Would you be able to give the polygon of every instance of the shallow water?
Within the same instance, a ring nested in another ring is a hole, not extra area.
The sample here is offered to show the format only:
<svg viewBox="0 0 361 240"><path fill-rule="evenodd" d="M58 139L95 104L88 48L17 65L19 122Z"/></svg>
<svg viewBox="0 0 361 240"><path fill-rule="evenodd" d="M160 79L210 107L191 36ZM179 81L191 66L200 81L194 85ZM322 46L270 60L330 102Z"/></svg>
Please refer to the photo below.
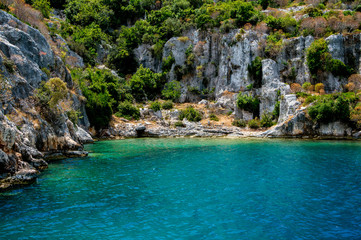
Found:
<svg viewBox="0 0 361 240"><path fill-rule="evenodd" d="M126 140L98 142L92 145L87 145L86 149L92 152L89 157L81 159L68 159L53 164L42 174L37 183L22 189L0 194L0 239L361 239L361 143L356 142L275 140L186 139L130 139Z"/></svg>

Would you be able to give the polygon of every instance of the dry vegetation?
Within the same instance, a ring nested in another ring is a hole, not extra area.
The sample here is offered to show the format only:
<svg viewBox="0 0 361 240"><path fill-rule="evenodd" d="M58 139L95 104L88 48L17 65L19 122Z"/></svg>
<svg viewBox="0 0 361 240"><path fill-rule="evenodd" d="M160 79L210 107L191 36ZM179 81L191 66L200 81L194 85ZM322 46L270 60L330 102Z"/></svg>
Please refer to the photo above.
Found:
<svg viewBox="0 0 361 240"><path fill-rule="evenodd" d="M59 46L52 39L49 32L48 28L45 23L45 20L40 11L37 10L32 7L28 4L26 4L24 0L0 0L0 2L9 7L11 13L12 13L20 20L25 23L26 23L39 30L46 39L47 41L50 45L55 53L60 56L61 52L61 50ZM15 23L9 23L9 25L11 25L15 27L20 27L18 26L14 26ZM25 31L27 30L25 29L21 29Z"/></svg>

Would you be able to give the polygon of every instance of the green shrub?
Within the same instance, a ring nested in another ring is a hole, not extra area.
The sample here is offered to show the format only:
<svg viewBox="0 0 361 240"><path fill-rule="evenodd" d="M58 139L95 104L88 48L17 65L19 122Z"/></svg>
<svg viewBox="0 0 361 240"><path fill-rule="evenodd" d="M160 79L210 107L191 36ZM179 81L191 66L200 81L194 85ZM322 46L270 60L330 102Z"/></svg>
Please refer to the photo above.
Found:
<svg viewBox="0 0 361 240"><path fill-rule="evenodd" d="M213 113L212 112L209 116L209 119L213 121L219 121L219 118Z"/></svg>
<svg viewBox="0 0 361 240"><path fill-rule="evenodd" d="M137 71L132 77L129 82L129 86L130 86L133 97L138 101L143 101L146 99L154 99L160 91L160 87L163 85L164 81L164 77L162 73L155 73L151 70L149 68L145 68L141 65L138 69Z"/></svg>
<svg viewBox="0 0 361 240"><path fill-rule="evenodd" d="M107 127L113 112L117 112L119 102L126 101L132 101L133 99L130 88L125 83L124 79L115 76L108 70L103 70L92 68L86 68L85 70L73 68L71 72L72 77L76 85L80 87L85 98L87 99L86 104L86 109L91 125L98 129L105 127Z"/></svg>
<svg viewBox="0 0 361 240"><path fill-rule="evenodd" d="M103 28L105 28L109 26L111 16L112 12L107 4L104 4L104 1L100 0L94 0L90 1L86 0L68 0L64 12L68 20L73 24L84 26L87 26L93 23L99 25ZM38 0L43 1L45 0Z"/></svg>
<svg viewBox="0 0 361 240"><path fill-rule="evenodd" d="M150 109L151 109L156 112L161 110L161 103L157 101L155 101L150 104Z"/></svg>
<svg viewBox="0 0 361 240"><path fill-rule="evenodd" d="M192 86L187 86L187 90L191 93L196 95L200 95L201 94L201 90L200 92L199 88Z"/></svg>
<svg viewBox="0 0 361 240"><path fill-rule="evenodd" d="M307 96L304 103L306 104L306 105L311 103L317 100L319 97L315 95L310 95L308 96Z"/></svg>
<svg viewBox="0 0 361 240"><path fill-rule="evenodd" d="M74 125L78 123L79 118L82 118L80 117L79 117L81 113L80 111L77 111L73 109L69 110L71 111L67 111L67 114L68 118Z"/></svg>
<svg viewBox="0 0 361 240"><path fill-rule="evenodd" d="M309 8L308 7L305 11L305 14L308 14L310 18L311 17L318 17L323 15L322 11L320 9L312 7Z"/></svg>
<svg viewBox="0 0 361 240"><path fill-rule="evenodd" d="M162 71L164 72L168 72L170 71L173 64L175 63L175 59L172 54L170 55L162 60Z"/></svg>
<svg viewBox="0 0 361 240"><path fill-rule="evenodd" d="M308 113L312 120L322 123L328 123L334 121L341 121L346 122L350 120L350 104L352 104L357 100L354 94L352 95L338 94L336 95L327 95L319 97L316 101L313 106L308 109Z"/></svg>
<svg viewBox="0 0 361 240"><path fill-rule="evenodd" d="M118 107L118 111L115 115L118 117L122 117L127 119L129 120L136 119L134 120L139 120L140 118L140 113L139 109L128 101L123 101L125 102L121 102Z"/></svg>
<svg viewBox="0 0 361 240"><path fill-rule="evenodd" d="M268 58L274 59L275 60L279 55L283 47L284 47L283 40L285 37L285 35L282 30L280 30L276 32L272 32L267 38L267 42L265 49L265 56Z"/></svg>
<svg viewBox="0 0 361 240"><path fill-rule="evenodd" d="M266 25L272 29L281 30L283 31L281 32L288 33L292 33L296 31L297 29L297 22L291 15L287 15L283 17L277 17L277 18L270 15L265 20L265 22L268 24Z"/></svg>
<svg viewBox="0 0 361 240"><path fill-rule="evenodd" d="M322 10L326 9L326 7L323 3L319 3L318 6L318 8Z"/></svg>
<svg viewBox="0 0 361 240"><path fill-rule="evenodd" d="M64 82L59 78L52 78L47 82L42 82L40 87L41 88L37 89L36 96L39 101L43 106L47 106L54 110L56 106L60 101L65 99L67 97L68 91L67 87L65 82Z"/></svg>
<svg viewBox="0 0 361 240"><path fill-rule="evenodd" d="M49 79L51 72L50 74L50 70L49 69L44 67L44 68L41 69L47 76Z"/></svg>
<svg viewBox="0 0 361 240"><path fill-rule="evenodd" d="M318 93L320 93L321 90L324 90L324 84L322 83L317 83L315 86L315 91Z"/></svg>
<svg viewBox="0 0 361 240"><path fill-rule="evenodd" d="M202 118L202 114L192 106L188 106L185 110L182 110L180 111L179 120L183 120L185 118L189 121L197 122L201 120Z"/></svg>
<svg viewBox="0 0 361 240"><path fill-rule="evenodd" d="M250 2L246 2L239 0L234 1L224 2L220 1L215 4L209 2L205 4L200 8L196 10L196 14L195 21L197 27L204 30L211 27L219 27L221 23L229 19L233 19L236 26L239 27L247 23L256 23L260 14L256 8ZM213 15L215 12L219 13L215 16Z"/></svg>
<svg viewBox="0 0 361 240"><path fill-rule="evenodd" d="M314 78L315 78L319 71L322 72L326 70L332 73L334 76L347 77L352 73L352 69L347 66L341 61L337 59L332 59L331 55L328 48L327 43L324 39L320 38L322 39L315 40L310 46L307 50L306 54L307 62L309 69Z"/></svg>
<svg viewBox="0 0 361 240"><path fill-rule="evenodd" d="M175 122L174 126L177 127L185 127L185 125L182 121L178 121L176 122Z"/></svg>
<svg viewBox="0 0 361 240"><path fill-rule="evenodd" d="M201 91L201 94L204 95L209 95L214 93L215 89L214 87L211 89L206 88Z"/></svg>
<svg viewBox="0 0 361 240"><path fill-rule="evenodd" d="M191 43L187 48L185 52L186 56L186 60L187 70L190 71L192 70L195 60L195 56L193 52L193 46Z"/></svg>
<svg viewBox="0 0 361 240"><path fill-rule="evenodd" d="M279 118L280 110L280 101L277 101L275 105L274 109L272 113L273 118L277 120Z"/></svg>
<svg viewBox="0 0 361 240"><path fill-rule="evenodd" d="M344 16L353 16L354 14L355 13L349 10L345 10L347 11L343 11Z"/></svg>
<svg viewBox="0 0 361 240"><path fill-rule="evenodd" d="M178 100L178 99L181 95L181 84L177 81L173 81L166 83L164 88L162 91L162 97L165 99L174 101Z"/></svg>
<svg viewBox="0 0 361 240"><path fill-rule="evenodd" d="M307 64L309 68L310 72L314 77L317 75L318 71L325 71L327 63L331 57L329 53L329 48L328 50L327 42L322 38L319 39L314 41L307 50L306 54Z"/></svg>
<svg viewBox="0 0 361 240"><path fill-rule="evenodd" d="M256 129L260 128L261 124L258 118L256 116L256 118L249 121L248 120L248 124L249 128Z"/></svg>
<svg viewBox="0 0 361 240"><path fill-rule="evenodd" d="M265 127L267 128L273 126L275 123L272 118L273 116L273 114L271 113L263 113L261 117L260 123L261 127Z"/></svg>
<svg viewBox="0 0 361 240"><path fill-rule="evenodd" d="M110 94L109 96L106 92L98 93L92 91L88 91L87 94L83 94L85 95L87 100L86 105L86 110L91 126L93 126L98 130L104 127L108 127L110 121L113 113L112 107L112 103L107 101L106 99L110 99Z"/></svg>
<svg viewBox="0 0 361 240"><path fill-rule="evenodd" d="M157 42L153 45L151 49L152 51L153 56L157 58L157 59L161 59L163 51L164 45L165 42L163 41L159 41Z"/></svg>
<svg viewBox="0 0 361 240"><path fill-rule="evenodd" d="M234 120L232 123L232 125L238 127L242 128L246 127L247 124L245 120Z"/></svg>
<svg viewBox="0 0 361 240"><path fill-rule="evenodd" d="M162 105L162 109L167 110L169 110L173 108L173 102L169 100L167 101L165 101Z"/></svg>
<svg viewBox="0 0 361 240"><path fill-rule="evenodd" d="M132 50L124 44L123 40L120 40L120 44L119 42L118 45L112 47L107 58L107 64L110 68L115 69L116 69L119 74L128 74L132 73L137 70L137 67L138 63L136 62L134 54Z"/></svg>
<svg viewBox="0 0 361 240"><path fill-rule="evenodd" d="M50 11L51 9L49 0L33 0L33 4L32 4L34 8L39 10L45 18L49 18Z"/></svg>
<svg viewBox="0 0 361 240"><path fill-rule="evenodd" d="M222 22L221 21L221 25L219 29L221 33L226 33L231 32L229 31L236 28L236 27L234 23L234 21L226 20Z"/></svg>
<svg viewBox="0 0 361 240"><path fill-rule="evenodd" d="M297 98L301 97L304 98L308 98L306 97L310 96L310 94L303 92L297 92L296 94Z"/></svg>
<svg viewBox="0 0 361 240"><path fill-rule="evenodd" d="M69 43L70 48L76 52L83 57L85 62L94 65L97 54L98 47L102 42L107 40L107 36L102 30L100 26L94 23L83 27L77 26L75 27L68 33L71 40Z"/></svg>
<svg viewBox="0 0 361 240"><path fill-rule="evenodd" d="M259 113L259 108L260 102L258 98L255 98L250 95L239 93L237 97L237 99L236 103L239 108L253 113L253 114L258 115Z"/></svg>
<svg viewBox="0 0 361 240"><path fill-rule="evenodd" d="M262 83L262 60L260 57L256 57L251 63L252 64L248 66L248 70L252 78L255 82L255 87L260 87Z"/></svg>
<svg viewBox="0 0 361 240"><path fill-rule="evenodd" d="M333 74L334 76L347 77L351 74L351 70L341 61L337 59L330 59L327 64L327 70Z"/></svg>
<svg viewBox="0 0 361 240"><path fill-rule="evenodd" d="M311 85L311 83L309 82L305 82L302 86L303 89L307 91Z"/></svg>

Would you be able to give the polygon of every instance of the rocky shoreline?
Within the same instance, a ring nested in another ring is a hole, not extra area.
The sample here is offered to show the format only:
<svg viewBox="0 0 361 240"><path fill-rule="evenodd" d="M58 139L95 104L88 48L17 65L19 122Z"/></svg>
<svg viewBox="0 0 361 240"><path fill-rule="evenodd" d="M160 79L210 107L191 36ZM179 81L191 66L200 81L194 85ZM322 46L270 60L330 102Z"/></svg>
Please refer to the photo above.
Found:
<svg viewBox="0 0 361 240"><path fill-rule="evenodd" d="M99 140L106 140L132 138L148 137L153 138L166 138L189 137L197 137L202 138L215 137L238 138L290 138L309 139L346 140L361 140L361 132L352 132L351 128L347 128L347 126L340 122L336 122L319 126L311 131L307 131L307 129L301 129L304 131L300 131L291 119L290 121L284 122L267 129L262 129L254 130L254 129L224 126L205 126L200 123L196 123L185 120L183 122L186 127L176 127L167 125L163 122L157 123L151 123L146 121L142 121L130 123L119 124L114 128L104 129L96 139Z"/></svg>
<svg viewBox="0 0 361 240"><path fill-rule="evenodd" d="M300 134L281 134L286 129L296 131L293 127L296 126L293 119L300 119L296 116L287 121L267 129L261 129L255 130L247 128L243 128L218 125L204 125L199 122L197 123L183 120L184 127L176 127L169 125L164 121L150 122L142 120L134 122L130 122L124 119L124 122L108 129L102 130L98 136L94 138L96 140L110 140L132 138L183 138L187 137L192 138L230 138L234 139L257 138L285 138L323 140L360 140L361 136L361 132L356 132L352 133L350 128L345 128L345 125L339 122L332 123L325 126L318 126L317 134L308 132L307 134L298 132ZM42 170L46 169L48 164L54 161L66 158L86 157L88 153L82 149L78 150L52 151L39 153L43 160L39 160L38 165L34 168L23 168L15 174L4 178L0 181L0 191L5 191L17 187L34 183ZM84 130L78 126L78 136L81 143L93 143L93 138Z"/></svg>

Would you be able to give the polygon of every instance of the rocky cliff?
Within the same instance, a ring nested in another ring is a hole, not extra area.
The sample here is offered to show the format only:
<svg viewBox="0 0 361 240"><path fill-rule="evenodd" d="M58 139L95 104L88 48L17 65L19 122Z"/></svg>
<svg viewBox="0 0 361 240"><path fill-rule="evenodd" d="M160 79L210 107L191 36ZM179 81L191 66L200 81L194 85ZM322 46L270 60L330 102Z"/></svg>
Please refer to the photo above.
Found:
<svg viewBox="0 0 361 240"><path fill-rule="evenodd" d="M234 118L249 120L253 118L253 114L236 107L236 96L241 91L260 98L259 115L273 111L277 102L280 102L278 124L269 130L253 135L258 137L311 136L336 137L353 137L357 138L361 135L346 124L338 121L326 124L315 124L308 116L307 110L291 91L290 84L297 83L301 85L306 82L314 83L306 62L306 50L314 40L313 36L284 39L281 47L272 58L264 54L268 33L245 28L227 33L189 30L181 37L174 37L167 41L160 56L154 56L152 46L142 44L134 52L138 63L157 72L167 72L168 81L179 80L182 86L181 102L197 103L203 98L215 100L208 108L215 112L221 109L223 116L231 111ZM85 101L80 90L75 86L66 64L72 64L77 67L84 67L83 59L70 49L63 38L54 35L50 42L36 29L20 21L8 13L0 11L0 89L1 93L0 106L0 189L34 181L39 171L47 167L47 161L65 156L84 156L82 143L93 141L86 129L90 126L85 110ZM350 34L348 35L332 35L327 38L328 47L331 55L354 69L359 74L361 70L361 34ZM171 125L166 125L161 117L150 114L149 119L155 118L163 124L152 129L141 130L148 136L221 136L225 135L248 136L235 127L215 129L211 126L205 127L184 122L186 129L173 129ZM56 107L57 111L49 111L38 104L36 93L42 82L46 82L51 78L59 78L66 83L68 90L66 99ZM135 137L143 126L126 123L101 132L105 137L116 135L128 137ZM326 93L341 92L348 79L335 76L329 72L325 72L323 78ZM249 67L257 57L261 57L261 78L255 78ZM52 48L59 44L67 53L68 58L60 58ZM70 108L80 116L78 120L69 119L68 114ZM164 59L171 59L171 64L165 70ZM175 122L177 119L171 111L168 118ZM143 109L142 115L147 111Z"/></svg>
<svg viewBox="0 0 361 240"><path fill-rule="evenodd" d="M84 109L84 102L80 91L74 88L71 76L62 59L56 55L42 34L36 29L20 21L6 12L0 11L0 89L1 93L0 106L0 189L11 187L18 184L23 184L34 181L39 171L47 167L49 159L65 156L82 156L87 154L83 150L82 141L91 141L91 137L80 126L88 127L89 123ZM42 81L46 81L53 77L58 77L66 83L69 90L62 106L57 106L59 111L44 111L34 99L35 91L40 85ZM68 118L64 108L72 109L81 115L80 120L74 124Z"/></svg>
<svg viewBox="0 0 361 240"><path fill-rule="evenodd" d="M170 39L165 45L162 58L166 59L170 56L174 58L174 62L168 74L169 81L174 80L180 81L182 85L182 93L181 102L198 101L205 96L192 94L192 89L209 92L213 90L213 96L221 106L227 105L229 109L235 112L236 117L247 120L253 117L237 108L235 104L236 95L240 90L260 98L260 114L273 111L277 101L280 101L280 115L278 123L283 124L291 118L298 124L297 118L301 122L300 113L296 114L298 110L302 112L308 120L305 108L300 110L301 103L297 101L296 95L291 93L290 84L297 83L301 85L306 82L314 83L307 65L306 56L306 50L315 39L311 36L305 37L301 36L283 40L282 46L276 56L272 59L265 56L264 52L267 33L258 31L240 29L226 34L218 33L208 33L196 30L189 31L182 37ZM342 35L330 35L326 40L333 59L338 59L359 73L361 68L360 53L360 46L361 34ZM315 126L302 130L289 131L284 127L282 131L278 128L279 132L272 134L278 136L323 135L352 136L351 132L345 124L339 123L345 131L341 130L336 134L331 130L326 130L327 127ZM157 72L162 71L162 61L152 56L150 46L142 45L134 51L139 63ZM329 72L325 72L323 78L326 93L341 92L348 79L335 76ZM262 57L262 81L254 79L249 71L249 67L258 56ZM303 122L304 126L313 122ZM338 128L337 122L334 126L329 128Z"/></svg>

